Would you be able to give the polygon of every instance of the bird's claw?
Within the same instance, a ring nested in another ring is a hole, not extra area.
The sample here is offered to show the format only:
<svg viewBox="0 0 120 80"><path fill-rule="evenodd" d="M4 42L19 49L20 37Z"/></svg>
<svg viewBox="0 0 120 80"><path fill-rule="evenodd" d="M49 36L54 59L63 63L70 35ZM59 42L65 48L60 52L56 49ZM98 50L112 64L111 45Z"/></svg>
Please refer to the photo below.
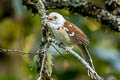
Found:
<svg viewBox="0 0 120 80"><path fill-rule="evenodd" d="M88 77L89 75L92 79L94 79L92 78L97 79L95 75L90 71L88 69Z"/></svg>

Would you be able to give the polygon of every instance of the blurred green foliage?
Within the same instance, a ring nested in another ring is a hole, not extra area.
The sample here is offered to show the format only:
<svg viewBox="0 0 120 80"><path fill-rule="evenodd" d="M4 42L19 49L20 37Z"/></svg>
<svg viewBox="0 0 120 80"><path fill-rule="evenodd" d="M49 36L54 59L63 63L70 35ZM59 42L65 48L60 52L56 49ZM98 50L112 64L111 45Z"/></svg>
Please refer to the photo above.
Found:
<svg viewBox="0 0 120 80"><path fill-rule="evenodd" d="M87 17L84 17L78 14L72 14L65 10L49 10L49 12L55 11L60 13L63 14L65 18L80 27L89 38L90 42L90 44L88 48L92 56L95 67L97 72L106 80L120 80L120 33L115 32L108 27L110 26L104 25L96 21L96 19L91 18ZM39 49L39 45L41 37L41 31L40 16L37 14L33 15L30 11L27 10L25 6L22 5L20 0L0 0L0 48L16 49L25 51L26 52L32 51L36 51ZM6 53L0 53L0 80L36 80L38 76L36 71L36 67L30 65L34 63L34 58L33 60L34 55L28 55L16 54L10 53L12 54ZM87 71L84 66L77 61L74 57L69 54L67 54L64 50L60 49L56 46L61 53L64 54L65 58L64 58L57 53L55 49L51 46L49 50L49 54L50 52L53 56L54 58L52 64L54 64L53 67L52 79L55 80L91 80L89 76L88 78ZM103 8L104 8L104 0L89 0ZM77 53L81 54L80 53L79 49L75 47L74 49Z"/></svg>

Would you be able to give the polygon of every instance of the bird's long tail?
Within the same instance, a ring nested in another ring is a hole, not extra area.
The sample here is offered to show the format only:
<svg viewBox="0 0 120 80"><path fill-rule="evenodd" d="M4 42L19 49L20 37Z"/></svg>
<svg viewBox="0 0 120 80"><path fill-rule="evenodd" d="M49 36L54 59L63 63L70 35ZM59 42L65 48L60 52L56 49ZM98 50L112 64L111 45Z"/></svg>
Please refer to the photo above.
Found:
<svg viewBox="0 0 120 80"><path fill-rule="evenodd" d="M87 61L89 63L90 67L94 69L95 70L92 59L89 52L88 51L88 50L85 45L81 45L81 43L79 46L81 50L81 52L83 55L85 59L85 61Z"/></svg>

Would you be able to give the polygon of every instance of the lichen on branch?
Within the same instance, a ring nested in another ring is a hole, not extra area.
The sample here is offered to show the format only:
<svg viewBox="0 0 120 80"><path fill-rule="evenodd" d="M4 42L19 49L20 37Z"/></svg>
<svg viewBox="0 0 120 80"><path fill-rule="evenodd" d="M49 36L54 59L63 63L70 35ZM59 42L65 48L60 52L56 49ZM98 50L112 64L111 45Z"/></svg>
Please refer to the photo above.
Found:
<svg viewBox="0 0 120 80"><path fill-rule="evenodd" d="M106 9L116 15L120 16L120 5L118 1L119 0L105 0L105 5Z"/></svg>
<svg viewBox="0 0 120 80"><path fill-rule="evenodd" d="M51 0L46 0L47 8L50 9L65 9L65 8L73 13L78 13L84 16L92 17L95 18L100 22L107 25L112 26L110 27L116 31L120 32L120 17L112 14L106 10L105 10L90 2L88 2L84 0L70 0L72 1L67 0L55 1L53 0L49 1Z"/></svg>

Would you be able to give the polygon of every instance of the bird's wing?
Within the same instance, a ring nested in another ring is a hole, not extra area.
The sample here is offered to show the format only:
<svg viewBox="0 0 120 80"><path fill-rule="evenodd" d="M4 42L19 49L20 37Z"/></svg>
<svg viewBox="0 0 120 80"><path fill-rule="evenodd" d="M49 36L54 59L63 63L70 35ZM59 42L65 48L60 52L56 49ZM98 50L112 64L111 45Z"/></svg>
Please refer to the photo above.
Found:
<svg viewBox="0 0 120 80"><path fill-rule="evenodd" d="M64 26L66 29L65 28L66 31L72 39L81 44L88 45L89 43L89 41L87 37L82 31L82 30L77 27L77 26L73 24L68 21L66 21L64 25Z"/></svg>
<svg viewBox="0 0 120 80"><path fill-rule="evenodd" d="M87 37L81 30L82 29L80 29L76 26L75 25L70 23L70 22L67 21L67 23L66 21L64 26L66 29L65 28L66 31L72 39L74 39L77 43L78 41L78 46L80 47L81 51L82 52L85 59L94 70L95 70L92 60L92 59L86 47L87 44L88 46L89 42L89 41ZM74 32L74 33L73 34L73 32Z"/></svg>

